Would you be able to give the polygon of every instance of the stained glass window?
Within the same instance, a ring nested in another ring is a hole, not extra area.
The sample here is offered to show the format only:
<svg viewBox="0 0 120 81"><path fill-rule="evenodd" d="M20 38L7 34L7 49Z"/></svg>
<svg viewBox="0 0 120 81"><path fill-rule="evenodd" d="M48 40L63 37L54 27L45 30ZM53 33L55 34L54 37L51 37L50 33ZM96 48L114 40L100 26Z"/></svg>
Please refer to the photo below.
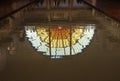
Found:
<svg viewBox="0 0 120 81"><path fill-rule="evenodd" d="M79 25L65 26L67 25L63 26L54 25L48 26L25 26L26 36L31 43L34 48L39 52L43 52L43 54L51 57L52 58L61 58L63 56L76 55L74 54L82 53L82 50L87 47L90 43L90 40L92 40L94 34L95 26L94 24L89 24L82 26L83 25Z"/></svg>

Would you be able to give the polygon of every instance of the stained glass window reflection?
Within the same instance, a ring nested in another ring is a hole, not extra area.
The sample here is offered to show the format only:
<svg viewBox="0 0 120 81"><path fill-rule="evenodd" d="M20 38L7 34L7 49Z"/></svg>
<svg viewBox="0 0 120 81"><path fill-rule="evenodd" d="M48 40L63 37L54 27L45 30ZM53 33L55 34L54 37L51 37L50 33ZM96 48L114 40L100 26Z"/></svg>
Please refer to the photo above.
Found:
<svg viewBox="0 0 120 81"><path fill-rule="evenodd" d="M94 34L95 26L94 24L89 24L82 26L82 25L64 26L55 25L47 26L25 26L26 37L28 38L28 41L30 41L32 45L36 50L36 51L41 52L43 52L43 55L50 56L52 58L60 58L64 56L74 55L80 53L82 53L82 50L87 46L89 45L91 40L92 40Z"/></svg>

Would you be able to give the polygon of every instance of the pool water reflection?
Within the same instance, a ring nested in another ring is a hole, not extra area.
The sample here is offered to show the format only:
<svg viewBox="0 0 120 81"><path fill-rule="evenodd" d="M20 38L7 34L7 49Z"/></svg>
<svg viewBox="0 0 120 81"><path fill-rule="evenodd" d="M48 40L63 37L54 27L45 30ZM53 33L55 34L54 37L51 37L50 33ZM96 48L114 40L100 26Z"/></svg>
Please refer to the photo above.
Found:
<svg viewBox="0 0 120 81"><path fill-rule="evenodd" d="M25 30L26 36L32 45L36 51L41 52L43 52L43 55L49 56L51 58L62 58L64 56L77 55L75 54L82 53L82 50L88 46L94 35L95 28L95 24L87 24L85 25L76 25L68 26L64 25L60 26L58 25L42 26L43 25L39 26L25 26Z"/></svg>

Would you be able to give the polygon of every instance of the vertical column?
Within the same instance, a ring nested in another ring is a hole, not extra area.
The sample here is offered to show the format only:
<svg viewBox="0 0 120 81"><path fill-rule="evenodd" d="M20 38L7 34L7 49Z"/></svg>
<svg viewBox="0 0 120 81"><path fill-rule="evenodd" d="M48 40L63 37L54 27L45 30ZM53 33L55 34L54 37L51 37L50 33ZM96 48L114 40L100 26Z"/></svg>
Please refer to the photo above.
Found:
<svg viewBox="0 0 120 81"><path fill-rule="evenodd" d="M71 10L73 7L73 0L69 0L69 10L70 8L69 13L68 17L69 15L69 21L72 21Z"/></svg>
<svg viewBox="0 0 120 81"><path fill-rule="evenodd" d="M51 9L51 2L50 1L52 0L46 0L47 9L49 9L47 10ZM51 21L51 13L47 13L48 15L48 21Z"/></svg>
<svg viewBox="0 0 120 81"><path fill-rule="evenodd" d="M70 28L70 55L72 55L72 26L70 25L69 24Z"/></svg>
<svg viewBox="0 0 120 81"><path fill-rule="evenodd" d="M69 8L72 9L73 5L73 0L69 0Z"/></svg>
<svg viewBox="0 0 120 81"><path fill-rule="evenodd" d="M96 6L96 0L92 0L92 5L95 6ZM95 16L95 9L92 9L92 15Z"/></svg>
<svg viewBox="0 0 120 81"><path fill-rule="evenodd" d="M51 56L51 37L50 26L49 27L49 48L50 58Z"/></svg>
<svg viewBox="0 0 120 81"><path fill-rule="evenodd" d="M50 0L46 0L47 5L47 9L50 9L51 8L51 4Z"/></svg>

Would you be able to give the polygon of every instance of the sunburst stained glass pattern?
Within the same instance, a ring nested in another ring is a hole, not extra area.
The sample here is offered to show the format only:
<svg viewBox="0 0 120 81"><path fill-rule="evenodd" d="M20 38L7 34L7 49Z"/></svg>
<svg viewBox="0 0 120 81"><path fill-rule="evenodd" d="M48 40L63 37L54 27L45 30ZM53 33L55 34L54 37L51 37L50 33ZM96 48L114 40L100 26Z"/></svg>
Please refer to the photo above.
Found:
<svg viewBox="0 0 120 81"><path fill-rule="evenodd" d="M66 26L62 26L61 28L61 26L57 27L56 26L52 26L50 30L51 36L51 40L50 38L51 42L51 47L54 48L60 48L69 47L70 45L70 28ZM49 33L48 29L49 31L48 27L43 27L37 26L39 27L36 27L37 32L41 39L41 41L48 43L49 43ZM75 44L78 39L82 36L83 30L84 29L77 28L76 29L72 29L72 38L75 40L71 40L73 45Z"/></svg>
<svg viewBox="0 0 120 81"><path fill-rule="evenodd" d="M45 26L36 26L36 31L42 42L50 43L49 42L49 27Z"/></svg>
<svg viewBox="0 0 120 81"><path fill-rule="evenodd" d="M64 26L63 28L63 26L61 27L62 26L56 27L58 26L53 26L53 28L52 26L50 30L51 34L51 47L54 48L64 48L70 46L70 39L69 41L70 37L70 33L69 35L70 31L69 27Z"/></svg>
<svg viewBox="0 0 120 81"><path fill-rule="evenodd" d="M86 48L87 45L89 45L90 41L92 38L94 34L95 26L95 25L91 24L93 25L89 24L91 25L81 26L77 25L79 26L25 26L26 36L31 43L32 45L37 51L44 52L43 54L49 56L51 56L51 58L59 58L63 56L74 55L82 52L82 49Z"/></svg>

